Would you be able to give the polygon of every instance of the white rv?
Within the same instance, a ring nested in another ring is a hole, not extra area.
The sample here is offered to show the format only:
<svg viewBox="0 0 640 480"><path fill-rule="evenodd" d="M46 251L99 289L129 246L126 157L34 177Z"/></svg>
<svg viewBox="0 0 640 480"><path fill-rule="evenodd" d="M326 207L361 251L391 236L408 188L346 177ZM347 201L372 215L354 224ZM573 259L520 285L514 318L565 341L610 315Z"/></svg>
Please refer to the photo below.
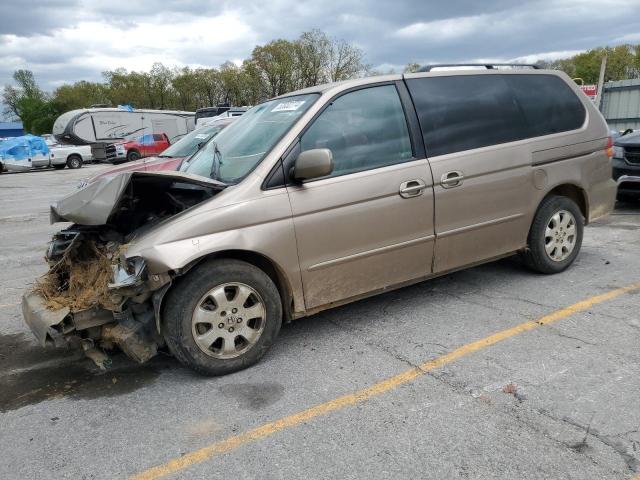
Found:
<svg viewBox="0 0 640 480"><path fill-rule="evenodd" d="M166 134L172 144L195 128L194 112L179 111L112 108L90 108L69 111L58 117L53 126L53 134L60 143L68 143L78 145L92 145L92 151L96 160L104 160L106 145L123 140L130 140L148 134Z"/></svg>

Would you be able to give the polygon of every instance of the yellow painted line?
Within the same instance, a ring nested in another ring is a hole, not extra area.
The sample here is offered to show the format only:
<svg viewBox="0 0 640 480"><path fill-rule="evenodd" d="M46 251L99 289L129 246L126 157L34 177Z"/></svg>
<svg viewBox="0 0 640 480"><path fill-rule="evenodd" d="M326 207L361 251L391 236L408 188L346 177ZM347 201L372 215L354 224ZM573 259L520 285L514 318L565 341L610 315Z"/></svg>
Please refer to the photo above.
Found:
<svg viewBox="0 0 640 480"><path fill-rule="evenodd" d="M243 445L270 436L279 431L296 426L320 416L360 403L370 398L385 393L424 375L429 372L470 354L522 333L560 320L631 291L640 290L640 282L613 290L584 300L544 316L534 321L528 321L457 348L451 352L421 364L416 368L411 369L355 392L345 395L245 432L214 443L144 471L131 477L132 480L154 480L171 474L231 451Z"/></svg>
<svg viewBox="0 0 640 480"><path fill-rule="evenodd" d="M0 308L5 308L14 307L18 305L18 303L12 303L10 304L0 304Z"/></svg>

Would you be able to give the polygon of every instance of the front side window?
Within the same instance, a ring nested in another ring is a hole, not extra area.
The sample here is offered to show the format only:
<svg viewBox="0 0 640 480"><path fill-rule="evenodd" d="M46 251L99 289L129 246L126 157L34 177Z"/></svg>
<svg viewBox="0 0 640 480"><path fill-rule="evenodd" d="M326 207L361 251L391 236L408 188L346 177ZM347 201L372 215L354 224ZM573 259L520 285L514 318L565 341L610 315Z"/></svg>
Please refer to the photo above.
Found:
<svg viewBox="0 0 640 480"><path fill-rule="evenodd" d="M332 177L404 162L414 157L405 116L395 85L386 85L362 89L342 95L333 101L318 117L300 139L301 151L319 148L327 148L332 151L334 163Z"/></svg>
<svg viewBox="0 0 640 480"><path fill-rule="evenodd" d="M267 154L280 139L308 109L318 98L318 93L285 97L265 102L252 108L230 125L219 133L191 158L189 164L184 164L182 170L188 173L212 178L227 183L236 183L246 176Z"/></svg>

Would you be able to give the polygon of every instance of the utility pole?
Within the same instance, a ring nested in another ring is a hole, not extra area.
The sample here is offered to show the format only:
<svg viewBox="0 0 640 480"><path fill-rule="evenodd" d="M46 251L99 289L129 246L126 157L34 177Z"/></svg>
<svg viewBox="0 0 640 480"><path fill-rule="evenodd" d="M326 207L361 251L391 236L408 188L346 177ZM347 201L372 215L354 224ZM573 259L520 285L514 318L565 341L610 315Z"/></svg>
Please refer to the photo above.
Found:
<svg viewBox="0 0 640 480"><path fill-rule="evenodd" d="M604 80L607 61L607 56L608 55L604 54L602 60L600 70L598 83L597 88L596 107L599 111L601 107L602 96L604 85Z"/></svg>

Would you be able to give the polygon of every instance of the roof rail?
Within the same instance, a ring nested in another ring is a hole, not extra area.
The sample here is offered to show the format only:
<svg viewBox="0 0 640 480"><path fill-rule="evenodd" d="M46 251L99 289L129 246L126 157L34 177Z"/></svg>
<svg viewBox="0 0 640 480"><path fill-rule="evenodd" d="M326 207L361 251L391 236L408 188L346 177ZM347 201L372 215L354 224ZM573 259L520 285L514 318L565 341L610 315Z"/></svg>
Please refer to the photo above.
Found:
<svg viewBox="0 0 640 480"><path fill-rule="evenodd" d="M489 70L494 69L497 67L525 67L535 69L541 68L535 64L511 63L461 63L459 64L434 64L426 65L420 68L417 72L430 72L433 68L448 67L483 67Z"/></svg>

